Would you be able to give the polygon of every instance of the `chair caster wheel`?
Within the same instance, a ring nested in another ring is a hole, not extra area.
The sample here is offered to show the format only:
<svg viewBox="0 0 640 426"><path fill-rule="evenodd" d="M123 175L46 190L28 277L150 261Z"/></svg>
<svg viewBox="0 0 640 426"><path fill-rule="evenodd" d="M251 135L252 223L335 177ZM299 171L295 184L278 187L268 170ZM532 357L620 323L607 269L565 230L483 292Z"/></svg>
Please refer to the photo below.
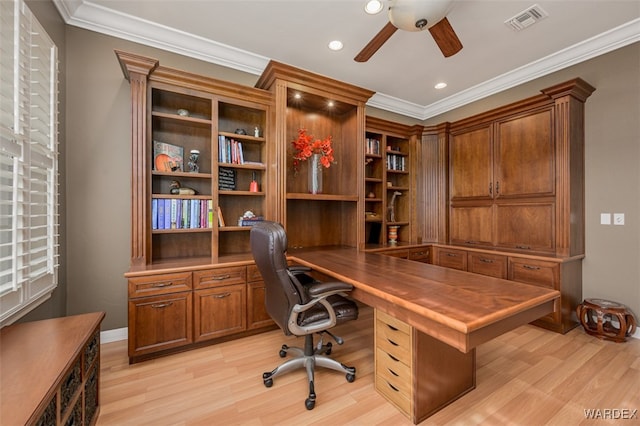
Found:
<svg viewBox="0 0 640 426"><path fill-rule="evenodd" d="M281 358L285 358L287 354L287 352L286 351L290 348L286 345L282 345L282 347L280 351L279 350L279 355Z"/></svg>
<svg viewBox="0 0 640 426"><path fill-rule="evenodd" d="M309 398L308 397L305 401L305 406L307 410L312 410L315 406L315 400L313 400Z"/></svg>
<svg viewBox="0 0 640 426"><path fill-rule="evenodd" d="M272 374L271 372L267 372L263 373L263 380L265 387L270 388L273 384L273 379L271 378Z"/></svg>
<svg viewBox="0 0 640 426"><path fill-rule="evenodd" d="M328 357L331 354L332 350L332 343L330 342L326 345L327 347L325 351L325 353Z"/></svg>
<svg viewBox="0 0 640 426"><path fill-rule="evenodd" d="M355 380L355 374L347 373L346 376L346 380L350 383L354 382Z"/></svg>

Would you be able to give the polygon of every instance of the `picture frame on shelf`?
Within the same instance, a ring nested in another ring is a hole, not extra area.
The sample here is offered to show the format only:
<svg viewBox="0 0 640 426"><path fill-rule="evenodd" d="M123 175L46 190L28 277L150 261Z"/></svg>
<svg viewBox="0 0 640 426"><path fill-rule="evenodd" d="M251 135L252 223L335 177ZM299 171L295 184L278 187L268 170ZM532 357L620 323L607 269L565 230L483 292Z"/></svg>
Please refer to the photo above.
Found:
<svg viewBox="0 0 640 426"><path fill-rule="evenodd" d="M180 146L153 140L153 166L155 171L164 172L178 172L183 170L184 158L184 148Z"/></svg>

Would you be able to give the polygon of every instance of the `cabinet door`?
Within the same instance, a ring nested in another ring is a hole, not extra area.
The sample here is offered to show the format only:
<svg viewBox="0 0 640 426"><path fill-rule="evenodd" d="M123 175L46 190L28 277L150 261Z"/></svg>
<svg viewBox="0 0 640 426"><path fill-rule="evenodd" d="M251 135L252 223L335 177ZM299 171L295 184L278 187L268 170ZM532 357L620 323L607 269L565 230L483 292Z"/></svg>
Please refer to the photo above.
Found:
<svg viewBox="0 0 640 426"><path fill-rule="evenodd" d="M551 110L544 110L528 115L497 123L495 152L496 162L494 193L501 197L554 195L555 191L555 153Z"/></svg>
<svg viewBox="0 0 640 426"><path fill-rule="evenodd" d="M129 357L136 356L185 345L191 343L193 334L192 323L192 296L190 292L183 292L157 296L140 298L129 300L129 328L128 332L129 350Z"/></svg>
<svg viewBox="0 0 640 426"><path fill-rule="evenodd" d="M493 246L493 240L492 234L493 224L493 206L483 200L482 205L470 206L452 206L450 210L450 238L452 243L456 244Z"/></svg>
<svg viewBox="0 0 640 426"><path fill-rule="evenodd" d="M266 310L265 301L265 283L262 281L249 282L247 286L247 313L248 311L247 326L248 329L254 329L269 326L275 324Z"/></svg>
<svg viewBox="0 0 640 426"><path fill-rule="evenodd" d="M481 128L453 135L450 145L450 195L452 201L467 198L492 198L493 191L492 182L492 157L491 126Z"/></svg>
<svg viewBox="0 0 640 426"><path fill-rule="evenodd" d="M236 284L238 285L224 286L194 291L194 296L195 340L197 342L207 340L223 336L240 332L246 330L246 284Z"/></svg>
<svg viewBox="0 0 640 426"><path fill-rule="evenodd" d="M553 202L543 202L539 203L496 204L496 246L503 248L542 252L552 252L555 248L555 206Z"/></svg>

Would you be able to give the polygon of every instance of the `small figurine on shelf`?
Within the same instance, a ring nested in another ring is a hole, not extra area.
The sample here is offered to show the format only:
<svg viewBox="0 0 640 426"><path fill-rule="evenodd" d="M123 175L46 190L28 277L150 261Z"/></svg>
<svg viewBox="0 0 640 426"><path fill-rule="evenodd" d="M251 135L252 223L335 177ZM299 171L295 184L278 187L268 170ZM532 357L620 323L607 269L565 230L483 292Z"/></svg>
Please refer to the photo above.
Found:
<svg viewBox="0 0 640 426"><path fill-rule="evenodd" d="M185 187L181 187L180 181L174 180L170 182L170 193L174 195L195 195L196 193L195 189Z"/></svg>
<svg viewBox="0 0 640 426"><path fill-rule="evenodd" d="M389 221L393 223L394 222L396 221L395 214L395 201L397 196L401 196L402 194L403 193L399 191L395 191L391 199L387 208L389 215Z"/></svg>
<svg viewBox="0 0 640 426"><path fill-rule="evenodd" d="M255 126L254 129L254 136L256 137L260 137L260 130L258 126Z"/></svg>
<svg viewBox="0 0 640 426"><path fill-rule="evenodd" d="M199 150L193 149L190 151L190 155L188 163L189 171L194 173L198 173L199 171L199 167L197 163L199 156Z"/></svg>

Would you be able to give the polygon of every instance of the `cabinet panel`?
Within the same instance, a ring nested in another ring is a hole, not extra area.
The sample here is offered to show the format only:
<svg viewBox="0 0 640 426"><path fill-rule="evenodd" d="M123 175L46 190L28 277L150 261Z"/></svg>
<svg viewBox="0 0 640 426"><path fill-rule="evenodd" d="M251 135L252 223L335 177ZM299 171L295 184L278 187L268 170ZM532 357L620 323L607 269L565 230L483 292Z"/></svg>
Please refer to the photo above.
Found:
<svg viewBox="0 0 640 426"><path fill-rule="evenodd" d="M497 123L495 191L500 197L553 195L555 187L555 150L553 137L552 114L551 108L543 111L538 112Z"/></svg>
<svg viewBox="0 0 640 426"><path fill-rule="evenodd" d="M482 205L478 206L452 206L450 210L450 236L451 242L455 244L476 245L485 245L489 246L493 245L493 238L492 234L493 224L493 215L494 209L492 205Z"/></svg>
<svg viewBox="0 0 640 426"><path fill-rule="evenodd" d="M555 248L555 204L551 202L543 203L496 205L496 246L513 249L552 252Z"/></svg>
<svg viewBox="0 0 640 426"><path fill-rule="evenodd" d="M468 270L470 272L506 279L507 277L508 262L506 256L481 253L470 252L467 254Z"/></svg>
<svg viewBox="0 0 640 426"><path fill-rule="evenodd" d="M491 198L493 188L492 157L491 126L487 126L477 129L453 135L450 144L450 195L452 200L467 198Z"/></svg>
<svg viewBox="0 0 640 426"><path fill-rule="evenodd" d="M172 294L134 299L129 299L129 357L136 356L185 345L191 343L193 339L192 314L192 292L184 292Z"/></svg>
<svg viewBox="0 0 640 426"><path fill-rule="evenodd" d="M195 341L201 341L219 337L243 331L246 329L246 284L233 285L217 287L201 290L194 291L194 303Z"/></svg>
<svg viewBox="0 0 640 426"><path fill-rule="evenodd" d="M445 267L455 269L466 271L467 269L467 252L463 250L452 249L446 248L441 248L439 247L434 250L434 264Z"/></svg>

